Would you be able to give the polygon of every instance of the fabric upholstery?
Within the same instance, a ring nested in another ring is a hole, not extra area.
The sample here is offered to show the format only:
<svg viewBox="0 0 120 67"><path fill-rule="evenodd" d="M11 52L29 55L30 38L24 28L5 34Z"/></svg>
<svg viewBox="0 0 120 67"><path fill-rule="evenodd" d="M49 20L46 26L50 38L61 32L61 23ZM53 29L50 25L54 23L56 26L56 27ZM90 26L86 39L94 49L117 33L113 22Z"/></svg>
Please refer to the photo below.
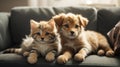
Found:
<svg viewBox="0 0 120 67"><path fill-rule="evenodd" d="M11 47L11 40L10 35L9 22L9 13L3 13L5 12L2 13L1 11L0 16L0 51L9 47L10 45Z"/></svg>
<svg viewBox="0 0 120 67"><path fill-rule="evenodd" d="M21 55L13 54L1 54L0 56L0 60L3 62L0 62L0 65L5 66L9 66L7 65L6 64L6 63L12 66L17 66L18 67L19 65L22 66L31 66L35 67L46 66L58 66L62 67L67 66L78 66L82 67L80 66L85 67L90 67L88 66L93 67L102 67L100 66L104 67L108 66L107 67L115 66L113 67L118 66L120 65L120 63L119 65L120 61L119 62L120 58L111 58L103 56L101 56L91 55L86 58L84 62L79 63L72 60L71 60L64 65L60 65L55 62L55 61L51 63L47 62L46 62L44 58L39 58L37 63L35 65L31 65L28 63L27 62L26 58L22 57Z"/></svg>
<svg viewBox="0 0 120 67"><path fill-rule="evenodd" d="M116 55L120 55L120 21L118 22L117 23L107 34L110 40L110 41L114 47L114 51Z"/></svg>
<svg viewBox="0 0 120 67"><path fill-rule="evenodd" d="M107 8L103 8L98 11L97 18L97 30L102 33L102 34L107 35L107 32L113 28L116 23L120 20L120 7L112 8L113 7L109 8L111 7Z"/></svg>

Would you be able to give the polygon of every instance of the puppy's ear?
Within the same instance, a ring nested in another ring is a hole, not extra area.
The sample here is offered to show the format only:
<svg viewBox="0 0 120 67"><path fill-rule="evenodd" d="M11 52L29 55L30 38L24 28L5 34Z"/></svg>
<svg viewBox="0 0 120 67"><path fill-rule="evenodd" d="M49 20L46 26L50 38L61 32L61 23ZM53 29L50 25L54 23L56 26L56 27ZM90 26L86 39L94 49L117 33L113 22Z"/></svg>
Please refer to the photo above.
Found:
<svg viewBox="0 0 120 67"><path fill-rule="evenodd" d="M84 27L88 24L88 19L84 17L81 15L77 15L78 18L81 25Z"/></svg>
<svg viewBox="0 0 120 67"><path fill-rule="evenodd" d="M65 15L66 14L62 13L60 14L53 17L53 18L55 22L59 27L62 26L62 25Z"/></svg>

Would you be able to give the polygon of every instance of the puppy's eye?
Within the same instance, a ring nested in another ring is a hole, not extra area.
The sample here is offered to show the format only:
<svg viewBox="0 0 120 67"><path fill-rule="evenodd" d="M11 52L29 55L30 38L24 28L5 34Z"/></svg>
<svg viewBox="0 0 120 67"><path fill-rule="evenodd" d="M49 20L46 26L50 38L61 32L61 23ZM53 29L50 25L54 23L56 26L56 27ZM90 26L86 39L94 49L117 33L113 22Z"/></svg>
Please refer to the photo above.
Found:
<svg viewBox="0 0 120 67"><path fill-rule="evenodd" d="M35 33L38 35L40 35L40 32Z"/></svg>
<svg viewBox="0 0 120 67"><path fill-rule="evenodd" d="M75 28L78 28L79 26L80 25L75 25Z"/></svg>
<svg viewBox="0 0 120 67"><path fill-rule="evenodd" d="M67 28L69 28L69 25L67 24L63 25Z"/></svg>
<svg viewBox="0 0 120 67"><path fill-rule="evenodd" d="M46 31L45 35L49 35L51 33L47 32Z"/></svg>

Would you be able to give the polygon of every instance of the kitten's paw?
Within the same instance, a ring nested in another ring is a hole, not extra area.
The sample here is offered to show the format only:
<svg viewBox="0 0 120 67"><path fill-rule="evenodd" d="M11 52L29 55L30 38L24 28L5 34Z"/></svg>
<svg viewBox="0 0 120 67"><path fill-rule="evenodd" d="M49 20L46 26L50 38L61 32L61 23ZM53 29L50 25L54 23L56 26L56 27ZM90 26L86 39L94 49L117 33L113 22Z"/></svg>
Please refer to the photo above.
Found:
<svg viewBox="0 0 120 67"><path fill-rule="evenodd" d="M30 52L27 52L27 51L23 53L23 56L26 57L28 56Z"/></svg>
<svg viewBox="0 0 120 67"><path fill-rule="evenodd" d="M106 56L110 57L114 56L114 51L110 50L106 52Z"/></svg>
<svg viewBox="0 0 120 67"><path fill-rule="evenodd" d="M57 61L59 64L63 64L67 62L68 62L68 58L64 55L60 55L59 57L58 55Z"/></svg>
<svg viewBox="0 0 120 67"><path fill-rule="evenodd" d="M51 62L55 60L55 55L52 53L48 53L45 58L48 62Z"/></svg>
<svg viewBox="0 0 120 67"><path fill-rule="evenodd" d="M38 60L36 54L35 53L31 53L27 59L28 63L33 64L35 64L37 61Z"/></svg>
<svg viewBox="0 0 120 67"><path fill-rule="evenodd" d="M101 56L105 55L105 51L101 49L97 52L97 55Z"/></svg>
<svg viewBox="0 0 120 67"><path fill-rule="evenodd" d="M74 59L76 61L77 61L81 62L85 60L85 56L80 54L75 54Z"/></svg>
<svg viewBox="0 0 120 67"><path fill-rule="evenodd" d="M37 58L28 57L27 61L29 62L27 63L34 64L37 62Z"/></svg>

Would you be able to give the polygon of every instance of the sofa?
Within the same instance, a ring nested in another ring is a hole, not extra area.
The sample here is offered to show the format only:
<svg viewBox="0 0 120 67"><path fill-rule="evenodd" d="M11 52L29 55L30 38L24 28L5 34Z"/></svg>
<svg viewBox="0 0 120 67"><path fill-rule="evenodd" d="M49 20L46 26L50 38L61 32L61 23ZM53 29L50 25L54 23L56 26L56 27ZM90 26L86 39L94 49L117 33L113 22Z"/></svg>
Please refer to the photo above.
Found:
<svg viewBox="0 0 120 67"><path fill-rule="evenodd" d="M20 7L15 7L11 9L11 12L0 12L0 66L5 67L11 66L12 67L17 67L28 66L33 67L50 66L59 66L63 67L65 66L69 66L90 67L119 67L120 65L120 56L109 57L103 56L99 56L95 54L90 55L86 57L85 61L81 62L76 62L72 59L68 62L65 64L57 64L56 61L52 62L53 63L46 62L44 58L39 57L39 59L37 63L33 65L32 65L28 63L27 62L26 58L20 55L19 55L12 53L8 53L4 54L3 51L6 49L10 48L19 47L21 43L23 38L25 38L25 35L28 35L30 32L30 19L33 19L37 21L46 20L48 20L52 18L52 16L56 15L60 13L67 13L71 12L76 14L80 14L87 18L88 18L89 22L87 26L86 25L86 30L93 30L101 33L107 37L109 42L110 42L108 37L107 36L108 31L111 30L120 19L120 7L107 7L96 9L98 8L93 7L77 6L59 7L32 7L18 6ZM109 45L113 48L112 44Z"/></svg>

